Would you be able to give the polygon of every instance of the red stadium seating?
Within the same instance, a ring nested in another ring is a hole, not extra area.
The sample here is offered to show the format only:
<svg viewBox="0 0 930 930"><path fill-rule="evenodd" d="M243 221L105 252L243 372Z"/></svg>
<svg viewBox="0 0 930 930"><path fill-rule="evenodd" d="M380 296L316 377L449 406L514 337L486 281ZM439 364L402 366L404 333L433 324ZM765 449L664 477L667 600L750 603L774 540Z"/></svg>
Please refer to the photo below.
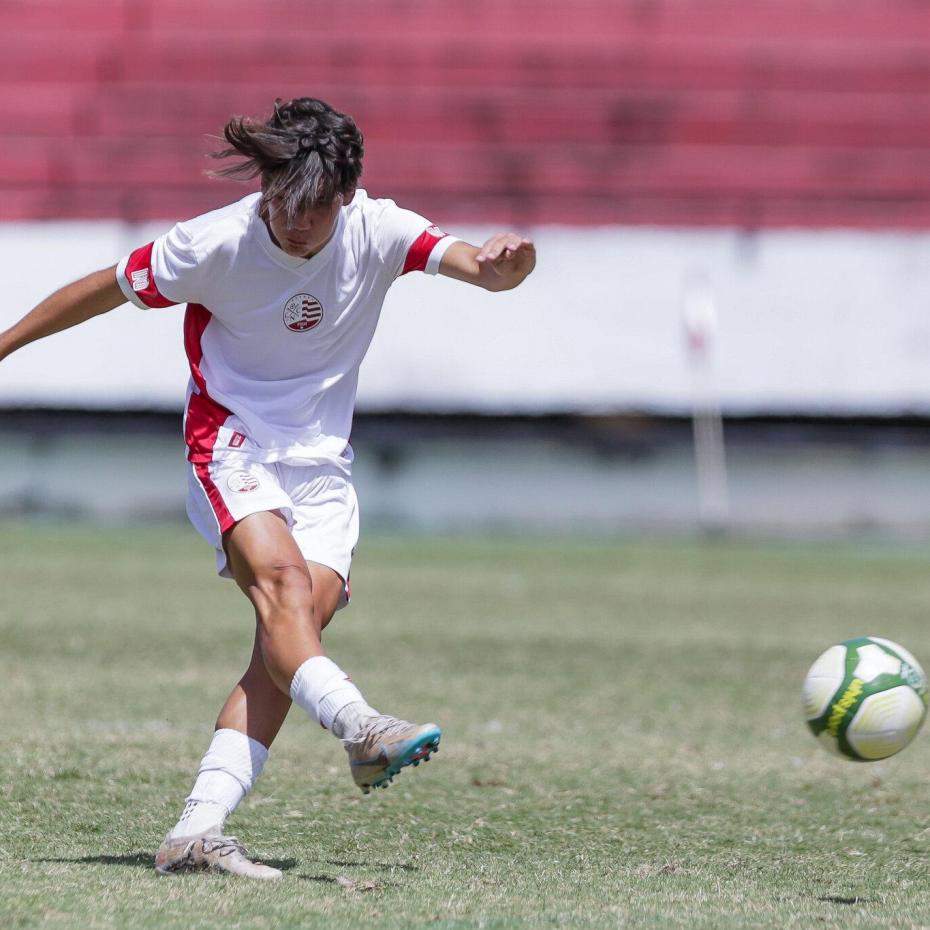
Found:
<svg viewBox="0 0 930 930"><path fill-rule="evenodd" d="M206 178L212 140L232 113L265 114L275 96L316 95L355 115L366 136L365 186L376 196L392 196L442 222L473 221L769 226L929 227L930 211L930 11L914 0L476 0L466 5L440 5L422 0L358 0L350 5L288 0L267 4L243 0L69 0L0 0L0 219L116 217L132 220L193 215L238 195L243 187Z"/></svg>

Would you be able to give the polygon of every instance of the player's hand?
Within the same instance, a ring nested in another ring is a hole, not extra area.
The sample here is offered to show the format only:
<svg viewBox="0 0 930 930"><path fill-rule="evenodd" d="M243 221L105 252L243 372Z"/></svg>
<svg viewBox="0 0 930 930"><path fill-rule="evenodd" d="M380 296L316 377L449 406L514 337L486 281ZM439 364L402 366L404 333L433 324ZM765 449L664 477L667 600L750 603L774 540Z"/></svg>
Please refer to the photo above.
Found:
<svg viewBox="0 0 930 930"><path fill-rule="evenodd" d="M535 245L531 240L509 232L494 235L484 243L476 257L479 266L488 268L498 275L517 284L533 271L536 263Z"/></svg>

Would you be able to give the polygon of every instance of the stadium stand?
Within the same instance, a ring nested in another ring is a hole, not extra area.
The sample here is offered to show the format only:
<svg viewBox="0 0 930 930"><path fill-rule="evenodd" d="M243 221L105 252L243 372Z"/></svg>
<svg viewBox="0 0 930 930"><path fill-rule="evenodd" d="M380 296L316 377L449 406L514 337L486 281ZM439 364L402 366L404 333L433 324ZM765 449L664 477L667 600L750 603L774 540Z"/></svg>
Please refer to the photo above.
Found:
<svg viewBox="0 0 930 930"><path fill-rule="evenodd" d="M242 187L204 177L212 134L234 113L262 114L275 97L314 94L355 115L367 138L365 185L375 195L391 195L439 220L544 223L926 228L930 220L930 2L920 0L474 0L466 5L438 5L428 0L364 0L349 4L288 0L267 4L246 0L69 0L0 0L0 201L3 220L118 217L130 221L191 216L238 196Z"/></svg>

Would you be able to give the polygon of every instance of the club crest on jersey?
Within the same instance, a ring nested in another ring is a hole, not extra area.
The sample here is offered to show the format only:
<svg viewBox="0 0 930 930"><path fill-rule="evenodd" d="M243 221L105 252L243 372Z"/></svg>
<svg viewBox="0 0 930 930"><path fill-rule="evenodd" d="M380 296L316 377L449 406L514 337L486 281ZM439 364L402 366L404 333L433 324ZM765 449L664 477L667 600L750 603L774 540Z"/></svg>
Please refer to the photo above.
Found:
<svg viewBox="0 0 930 930"><path fill-rule="evenodd" d="M286 327L293 332L306 332L316 327L323 318L323 309L319 301L310 294L297 294L289 299L284 307L283 320Z"/></svg>
<svg viewBox="0 0 930 930"><path fill-rule="evenodd" d="M241 493L251 492L257 490L260 484L258 478L246 471L236 471L230 475L227 481L227 485L231 491Z"/></svg>

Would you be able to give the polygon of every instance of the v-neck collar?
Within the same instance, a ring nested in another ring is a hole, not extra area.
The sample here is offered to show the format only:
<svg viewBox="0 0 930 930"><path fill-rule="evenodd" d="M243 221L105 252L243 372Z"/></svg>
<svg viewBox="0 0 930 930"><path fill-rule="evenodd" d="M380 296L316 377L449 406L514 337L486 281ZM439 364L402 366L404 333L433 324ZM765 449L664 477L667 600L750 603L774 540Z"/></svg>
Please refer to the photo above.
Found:
<svg viewBox="0 0 930 930"><path fill-rule="evenodd" d="M343 234L345 223L344 208L340 210L333 234L321 250L309 258L293 256L281 249L273 240L266 224L260 215L261 198L259 197L252 209L251 222L256 225L256 235L264 250L277 264L298 274L307 275L315 273L327 264L336 250L337 242Z"/></svg>

